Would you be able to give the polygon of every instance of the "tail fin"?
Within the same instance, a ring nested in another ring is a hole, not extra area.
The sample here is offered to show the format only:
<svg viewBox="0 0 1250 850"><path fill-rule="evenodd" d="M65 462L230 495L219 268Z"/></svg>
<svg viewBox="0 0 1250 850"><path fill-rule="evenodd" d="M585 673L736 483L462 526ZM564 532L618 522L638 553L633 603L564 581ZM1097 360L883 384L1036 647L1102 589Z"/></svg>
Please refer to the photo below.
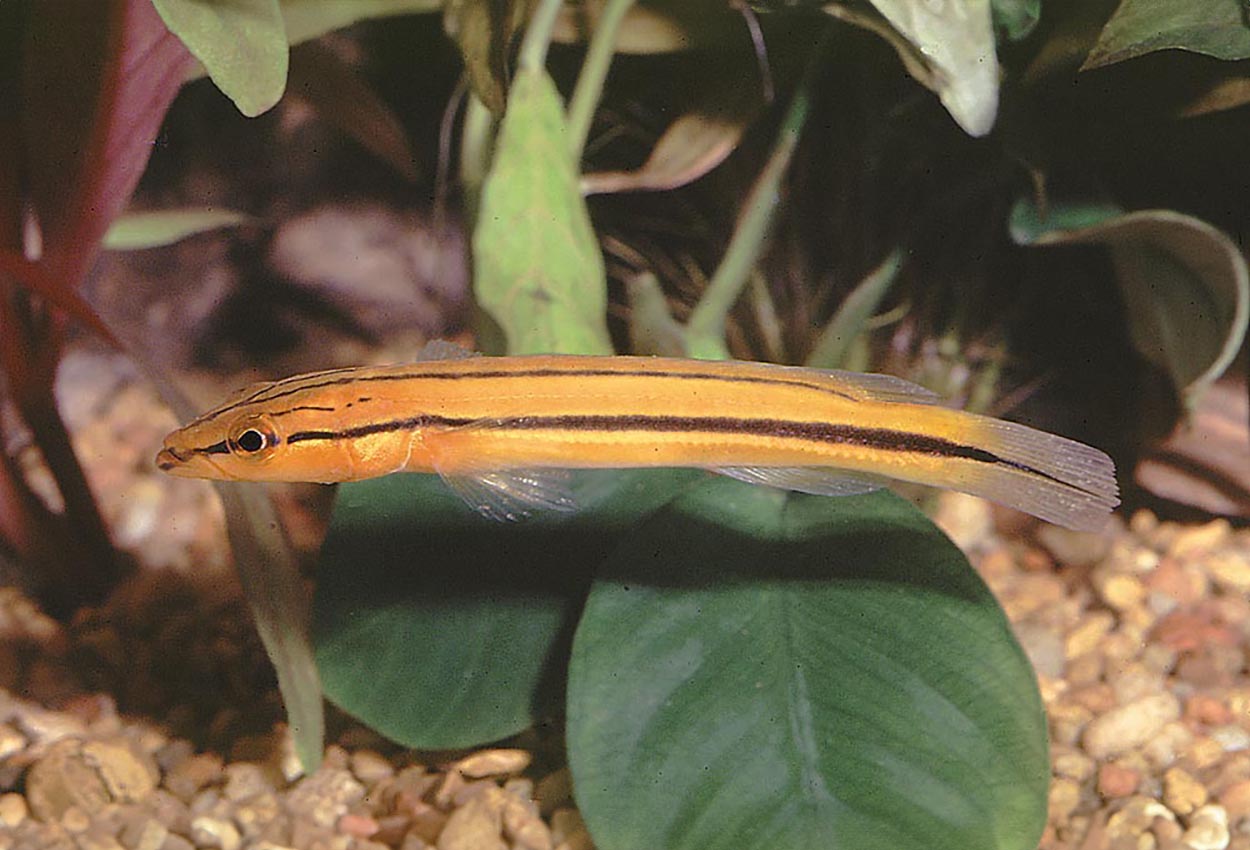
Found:
<svg viewBox="0 0 1250 850"><path fill-rule="evenodd" d="M1097 531L1104 527L1108 515L1120 502L1113 461L1104 452L1082 443L1015 423L989 418L982 420L987 446L999 462L982 466L966 491L1074 530Z"/></svg>

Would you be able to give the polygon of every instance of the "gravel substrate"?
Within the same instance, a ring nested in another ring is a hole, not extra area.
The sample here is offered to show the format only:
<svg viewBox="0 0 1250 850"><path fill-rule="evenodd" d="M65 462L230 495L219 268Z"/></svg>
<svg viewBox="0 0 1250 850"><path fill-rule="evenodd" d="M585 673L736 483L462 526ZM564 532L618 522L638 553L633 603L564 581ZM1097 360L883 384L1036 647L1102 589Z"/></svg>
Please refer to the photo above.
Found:
<svg viewBox="0 0 1250 850"><path fill-rule="evenodd" d="M558 744L529 735L508 748L471 753L418 754L396 748L341 717L331 717L332 741L320 771L305 777L293 757L272 678L234 585L215 570L199 581L172 568L140 571L102 608L84 611L66 627L46 617L13 588L0 588L0 850L55 848L86 850L278 850L282 848L442 850L582 850L592 845L571 800L567 771L559 763ZM1044 848L1250 850L1250 683L1245 665L1250 635L1250 531L1235 531L1223 520L1193 527L1160 522L1143 512L1097 536L1029 524L996 531L984 502L954 496L944 500L940 522L969 553L1004 606L1036 667L1050 720L1053 778Z"/></svg>

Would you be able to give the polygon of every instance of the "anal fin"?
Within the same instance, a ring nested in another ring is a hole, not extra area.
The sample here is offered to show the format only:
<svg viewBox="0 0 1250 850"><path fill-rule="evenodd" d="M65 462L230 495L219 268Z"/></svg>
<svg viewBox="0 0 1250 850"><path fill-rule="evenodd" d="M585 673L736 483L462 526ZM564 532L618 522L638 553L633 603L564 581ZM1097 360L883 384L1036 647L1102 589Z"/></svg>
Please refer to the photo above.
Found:
<svg viewBox="0 0 1250 850"><path fill-rule="evenodd" d="M847 496L864 494L883 488L884 482L874 476L823 467L714 467L712 471L747 483L768 486L780 489L825 496Z"/></svg>
<svg viewBox="0 0 1250 850"><path fill-rule="evenodd" d="M567 513L578 509L571 488L571 476L568 470L544 468L540 469L507 469L470 473L445 474L441 476L448 487L477 512L488 518L499 521L520 521L536 513L545 512Z"/></svg>

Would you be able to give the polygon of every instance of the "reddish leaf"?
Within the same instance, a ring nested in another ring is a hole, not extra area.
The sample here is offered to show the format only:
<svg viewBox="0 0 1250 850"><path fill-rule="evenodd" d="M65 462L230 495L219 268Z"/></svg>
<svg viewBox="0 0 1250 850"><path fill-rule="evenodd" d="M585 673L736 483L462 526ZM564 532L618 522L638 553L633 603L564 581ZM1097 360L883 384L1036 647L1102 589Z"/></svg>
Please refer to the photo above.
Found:
<svg viewBox="0 0 1250 850"><path fill-rule="evenodd" d="M68 9L64 0L35 0L25 31L22 74L22 115L27 188L44 237L42 263L62 287L77 286L91 266L109 224L126 204L144 168L164 115L193 62L188 52L164 26L149 0L75 0Z"/></svg>

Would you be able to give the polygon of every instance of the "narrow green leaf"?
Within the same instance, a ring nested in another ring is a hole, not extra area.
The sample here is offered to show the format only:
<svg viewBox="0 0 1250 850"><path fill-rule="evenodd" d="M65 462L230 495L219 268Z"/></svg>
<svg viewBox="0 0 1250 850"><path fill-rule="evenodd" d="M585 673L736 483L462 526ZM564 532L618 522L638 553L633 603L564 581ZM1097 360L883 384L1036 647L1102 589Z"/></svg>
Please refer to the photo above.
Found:
<svg viewBox="0 0 1250 850"><path fill-rule="evenodd" d="M324 716L321 685L309 633L309 609L304 582L264 485L245 482L216 483L227 519L227 529L239 579L267 654L273 663L297 754L306 773L315 772L321 762L324 743Z"/></svg>
<svg viewBox="0 0 1250 850"><path fill-rule="evenodd" d="M158 247L172 244L192 235L217 229L252 223L253 219L247 214L232 210L209 208L184 208L152 211L124 213L116 218L104 236L103 243L104 247L111 250L134 250Z"/></svg>
<svg viewBox="0 0 1250 850"><path fill-rule="evenodd" d="M995 51L990 0L946 0L940 3L916 2L912 0L871 0L872 4L894 28L916 46L934 72L927 83L934 85L942 102L959 125L972 136L983 136L993 128L998 108L999 72Z"/></svg>
<svg viewBox="0 0 1250 850"><path fill-rule="evenodd" d="M684 328L671 316L668 302L656 276L650 272L643 272L627 282L626 291L630 306L629 325L631 350L634 354L679 357L686 356Z"/></svg>
<svg viewBox="0 0 1250 850"><path fill-rule="evenodd" d="M725 335L726 323L730 312L749 280L756 263L764 248L781 195L780 187L806 122L809 110L813 63L792 97L768 161L756 180L739 213L734 232L723 258L690 317L686 327L686 340L689 356L707 359L723 359L729 356Z"/></svg>
<svg viewBox="0 0 1250 850"><path fill-rule="evenodd" d="M1123 0L1103 29L1095 45L1082 66L1083 70L1106 66L1154 51L1172 48L1200 53L1226 60L1238 60L1250 57L1250 28L1247 24L1244 5L1233 0Z"/></svg>
<svg viewBox="0 0 1250 850"><path fill-rule="evenodd" d="M1052 245L1102 245L1109 248L1124 298L1132 340L1139 351L1166 371L1187 403L1192 405L1203 390L1229 367L1243 343L1250 315L1250 274L1240 250L1226 234L1202 220L1170 210L1147 210L1118 214L1107 206L1059 205L1043 220L1029 200L1017 202L1011 217L1011 233L1017 244Z"/></svg>
<svg viewBox="0 0 1250 850"><path fill-rule="evenodd" d="M154 5L166 25L204 66L217 87L230 98L244 115L251 117L261 114L278 102L285 88L288 63L288 44L278 0L153 0Z"/></svg>
<svg viewBox="0 0 1250 850"><path fill-rule="evenodd" d="M506 332L509 353L555 352L605 354L613 352L606 325L606 277L601 252L579 189L577 172L570 156L560 96L549 76L541 69L518 71L497 141L495 159L484 185L473 245L476 296L479 303Z"/></svg>
<svg viewBox="0 0 1250 850"><path fill-rule="evenodd" d="M883 262L852 290L819 337L806 364L816 368L846 368L848 357L856 340L862 334L869 319L876 310L896 279L903 257L902 250L894 249Z"/></svg>
<svg viewBox="0 0 1250 850"><path fill-rule="evenodd" d="M577 494L587 507L572 517L533 517L521 523L494 523L468 508L435 476L399 475L341 486L319 565L314 611L314 635L318 662L328 698L378 731L407 746L431 748L474 746L526 729L545 712L555 711L561 695L569 635L590 574L625 528L669 500L690 478L690 474L666 470L591 476Z"/></svg>
<svg viewBox="0 0 1250 850"><path fill-rule="evenodd" d="M578 803L598 847L607 850L657 846L670 850L829 850L1033 850L1044 826L1049 772L1044 718L1034 676L1000 608L959 551L910 505L890 494L841 499L796 496L719 479L691 490L630 535L604 567L588 599L574 642L569 679L568 748Z"/></svg>

